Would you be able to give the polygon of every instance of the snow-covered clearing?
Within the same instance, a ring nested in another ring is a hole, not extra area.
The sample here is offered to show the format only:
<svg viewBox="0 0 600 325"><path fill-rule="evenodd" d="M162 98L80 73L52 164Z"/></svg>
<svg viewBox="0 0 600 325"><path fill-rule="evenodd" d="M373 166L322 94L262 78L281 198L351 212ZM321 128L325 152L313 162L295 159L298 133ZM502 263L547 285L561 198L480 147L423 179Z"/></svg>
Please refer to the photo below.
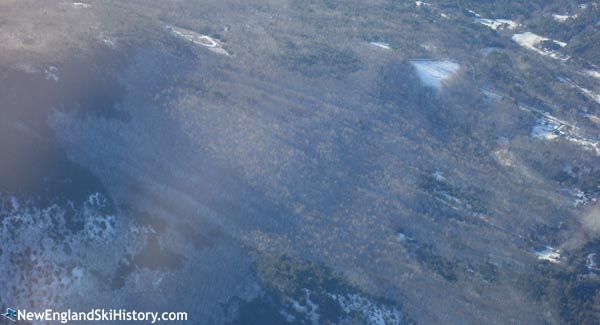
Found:
<svg viewBox="0 0 600 325"><path fill-rule="evenodd" d="M566 55L560 53L554 50L545 49L541 47L541 43L545 41L551 41L560 46L560 47L564 47L568 44L554 40L546 38L530 32L523 32L525 33L516 34L512 36L512 40L523 47L534 51L542 55L546 56L563 61L567 61L570 57Z"/></svg>
<svg viewBox="0 0 600 325"><path fill-rule="evenodd" d="M600 143L597 141L591 140L581 135L578 129L546 113L543 113L534 127L531 132L532 137L543 140L552 140L557 138L561 138L580 146L587 150L593 151L596 155L600 155Z"/></svg>
<svg viewBox="0 0 600 325"><path fill-rule="evenodd" d="M538 119L538 123L536 124L531 132L531 136L535 138L541 139L550 140L554 139L558 137L562 134L561 129L565 126L556 120L543 116Z"/></svg>
<svg viewBox="0 0 600 325"><path fill-rule="evenodd" d="M479 14L472 10L468 10L470 14L474 15L473 20L476 23L482 24L491 28L495 30L502 30L506 29L511 30L516 28L521 25L512 20L506 19L500 19L484 18Z"/></svg>
<svg viewBox="0 0 600 325"><path fill-rule="evenodd" d="M460 69L460 65L458 63L448 60L412 60L411 62L415 69L418 76L424 85L430 87L439 89Z"/></svg>
<svg viewBox="0 0 600 325"><path fill-rule="evenodd" d="M553 19L558 22L560 22L562 23L566 21L570 18L574 18L577 16L563 15L557 14L553 14Z"/></svg>
<svg viewBox="0 0 600 325"><path fill-rule="evenodd" d="M515 29L520 26L519 25L519 24L511 20L505 19L492 19L486 18L476 17L472 19L477 23L482 24L491 28L495 30L502 30L506 29L510 30Z"/></svg>

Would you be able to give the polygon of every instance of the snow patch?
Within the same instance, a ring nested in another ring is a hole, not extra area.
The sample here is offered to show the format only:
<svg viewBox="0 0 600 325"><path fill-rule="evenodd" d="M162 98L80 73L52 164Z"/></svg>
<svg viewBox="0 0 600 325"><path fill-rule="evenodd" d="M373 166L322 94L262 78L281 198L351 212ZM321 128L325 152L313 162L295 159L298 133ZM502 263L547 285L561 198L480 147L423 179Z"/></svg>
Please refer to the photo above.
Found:
<svg viewBox="0 0 600 325"><path fill-rule="evenodd" d="M598 141L594 141L575 135L566 134L565 139L581 146L585 149L590 151L594 151L596 155L600 155L600 147Z"/></svg>
<svg viewBox="0 0 600 325"><path fill-rule="evenodd" d="M57 74L58 70L58 68L54 66L48 66L44 71L46 80L51 80L57 82L59 81L59 78Z"/></svg>
<svg viewBox="0 0 600 325"><path fill-rule="evenodd" d="M90 4L78 2L74 2L73 4L72 2L72 6L76 8L80 8L85 9L92 7L91 6Z"/></svg>
<svg viewBox="0 0 600 325"><path fill-rule="evenodd" d="M486 47L480 50L484 55L487 55L493 52L499 51L502 50L498 47Z"/></svg>
<svg viewBox="0 0 600 325"><path fill-rule="evenodd" d="M586 114L585 116L591 121L597 124L600 124L600 117L590 114Z"/></svg>
<svg viewBox="0 0 600 325"><path fill-rule="evenodd" d="M531 132L531 136L538 139L551 140L556 138L562 134L561 129L564 125L554 119L549 118L545 116L538 119L538 123L536 124Z"/></svg>
<svg viewBox="0 0 600 325"><path fill-rule="evenodd" d="M539 260L548 261L552 263L560 263L560 260L559 260L561 256L559 251L549 246L547 246L543 249L538 251L537 250L535 254Z"/></svg>
<svg viewBox="0 0 600 325"><path fill-rule="evenodd" d="M382 48L387 50L391 49L390 44L389 44L385 42L370 42L370 44L376 47Z"/></svg>
<svg viewBox="0 0 600 325"><path fill-rule="evenodd" d="M600 104L600 94L586 88L579 86L576 87L582 92L582 93L586 95L590 98L596 102Z"/></svg>
<svg viewBox="0 0 600 325"><path fill-rule="evenodd" d="M576 88L581 92L593 100L600 104L600 94L593 91L589 89L583 87L579 85L570 79L563 76L558 76L557 78L560 82L568 84Z"/></svg>
<svg viewBox="0 0 600 325"><path fill-rule="evenodd" d="M594 151L596 155L600 155L600 145L599 141L591 140L582 135L579 128L567 122L561 120L549 114L538 109L519 104L519 109L532 113L540 117L537 124L533 129L531 133L532 136L539 139L551 140L560 137L563 139L581 146L586 150Z"/></svg>
<svg viewBox="0 0 600 325"><path fill-rule="evenodd" d="M506 29L510 30L515 29L521 25L512 20L506 19L497 19L485 18L480 15L474 11L469 9L468 12L475 17L473 17L473 21L476 23L482 24L491 28L494 30L504 30Z"/></svg>
<svg viewBox="0 0 600 325"><path fill-rule="evenodd" d="M116 41L114 39L110 38L105 38L102 40L104 44L112 48L115 48L116 46Z"/></svg>
<svg viewBox="0 0 600 325"><path fill-rule="evenodd" d="M531 132L531 136L538 139L548 140L552 140L559 137L582 147L586 150L593 151L596 155L600 155L600 145L599 141L591 140L585 137L585 135L581 135L580 130L576 127L558 119L548 114L535 109L524 107L526 106L520 106L521 109L534 113L540 114L541 116Z"/></svg>
<svg viewBox="0 0 600 325"><path fill-rule="evenodd" d="M598 254L596 253L592 253L588 255L586 259L586 268L590 271L595 272L600 271L599 261Z"/></svg>
<svg viewBox="0 0 600 325"><path fill-rule="evenodd" d="M587 75L597 79L600 79L600 72L596 70L586 70L584 73Z"/></svg>
<svg viewBox="0 0 600 325"><path fill-rule="evenodd" d="M568 19L574 17L569 15L552 14L553 18L555 21L563 23L564 22L568 20Z"/></svg>
<svg viewBox="0 0 600 325"><path fill-rule="evenodd" d="M494 30L511 30L515 29L520 26L519 24L511 20L505 19L492 19L486 18L476 17L472 19L474 20L474 22L487 26Z"/></svg>
<svg viewBox="0 0 600 325"><path fill-rule="evenodd" d="M525 33L516 34L512 36L512 40L518 44L523 47L534 51L542 55L546 56L563 61L567 61L570 57L560 53L554 50L545 49L541 47L541 43L545 41L552 41L561 47L565 47L568 43L561 42L540 36L536 34L529 32L523 32Z"/></svg>
<svg viewBox="0 0 600 325"><path fill-rule="evenodd" d="M222 43L221 41L206 35L200 34L192 31L177 27L168 25L169 26L164 27L174 35L184 39L194 44L203 46L208 48L212 51L218 54L229 56L230 55L226 50L222 48Z"/></svg>
<svg viewBox="0 0 600 325"><path fill-rule="evenodd" d="M574 203L574 207L584 206L591 202L596 202L597 198L582 191L578 189L574 189L564 188L563 190L567 193L575 198Z"/></svg>
<svg viewBox="0 0 600 325"><path fill-rule="evenodd" d="M285 299L297 313L303 314L314 324L319 324L320 316L318 312L319 306L313 302L310 298L311 291L305 288L301 290L304 291L305 295L306 302L306 306L302 305L297 301L287 296ZM294 318L286 317L288 319L292 319Z"/></svg>
<svg viewBox="0 0 600 325"><path fill-rule="evenodd" d="M76 203L71 201L40 206L34 199L24 199L0 193L0 238L10 239L2 244L0 255L0 262L3 266L0 282L7 284L3 289L3 294L11 298L15 305L27 304L33 307L41 307L50 303L65 301L73 294L84 288L95 285L95 280L86 276L89 269L102 270L115 270L129 242L129 233L121 232L123 223L118 224L105 205L107 201L101 194L94 194L83 202ZM131 236L131 243L138 243L141 238ZM107 225L97 224L101 221L109 220ZM109 255L103 254L109 248L113 250ZM32 287L32 281L38 282Z"/></svg>
<svg viewBox="0 0 600 325"><path fill-rule="evenodd" d="M439 171L435 171L432 175L436 181L445 181L446 179L443 172Z"/></svg>
<svg viewBox="0 0 600 325"><path fill-rule="evenodd" d="M397 239L401 242L405 243L409 243L414 241L414 238L404 233L400 232L398 232L397 237Z"/></svg>
<svg viewBox="0 0 600 325"><path fill-rule="evenodd" d="M417 75L425 86L439 89L460 69L460 65L458 63L448 60L412 60L411 63L415 67Z"/></svg>
<svg viewBox="0 0 600 325"><path fill-rule="evenodd" d="M402 313L394 307L389 307L384 305L380 305L370 299L364 297L359 294L353 294L339 295L331 294L330 296L337 302L338 302L343 312L349 315L357 313L362 317L365 324L379 325L394 324L401 324L403 317Z"/></svg>
<svg viewBox="0 0 600 325"><path fill-rule="evenodd" d="M510 167L518 165L514 156L509 150L505 149L499 149L494 152L494 158L500 163L505 166Z"/></svg>
<svg viewBox="0 0 600 325"><path fill-rule="evenodd" d="M468 12L473 15L477 17L481 17L479 14L474 11L470 9L468 9Z"/></svg>

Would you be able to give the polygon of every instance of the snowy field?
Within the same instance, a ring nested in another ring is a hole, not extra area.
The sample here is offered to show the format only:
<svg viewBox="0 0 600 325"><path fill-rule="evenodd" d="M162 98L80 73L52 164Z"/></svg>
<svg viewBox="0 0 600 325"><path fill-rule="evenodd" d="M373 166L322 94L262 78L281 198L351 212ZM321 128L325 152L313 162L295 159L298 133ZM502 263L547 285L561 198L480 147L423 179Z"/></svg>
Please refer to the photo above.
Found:
<svg viewBox="0 0 600 325"><path fill-rule="evenodd" d="M424 85L430 87L438 89L443 87L444 84L460 69L460 65L458 63L448 60L412 60L411 62L415 69L418 76Z"/></svg>
<svg viewBox="0 0 600 325"><path fill-rule="evenodd" d="M561 23L566 21L570 18L574 18L571 16L567 15L553 14L553 19L558 22L562 22Z"/></svg>
<svg viewBox="0 0 600 325"><path fill-rule="evenodd" d="M532 137L539 139L551 140L557 138L561 133L560 129L564 126L555 120L543 116L539 119L537 124L534 127L531 133Z"/></svg>
<svg viewBox="0 0 600 325"><path fill-rule="evenodd" d="M556 51L543 49L540 45L543 41L548 41L551 39L546 38L530 32L526 32L522 33L513 35L512 40L519 44L519 45L523 47L534 51L542 55L546 56L563 61L567 61L569 58L569 56L564 55ZM565 47L567 45L566 43L553 40L550 40L557 44L561 47Z"/></svg>
<svg viewBox="0 0 600 325"><path fill-rule="evenodd" d="M477 17L473 19L476 23L482 24L491 28L495 30L502 30L506 29L511 30L516 28L520 25L519 24L511 20L505 19L493 19Z"/></svg>
<svg viewBox="0 0 600 325"><path fill-rule="evenodd" d="M467 10L474 16L472 20L476 23L482 24L489 27L494 30L511 30L515 29L521 25L512 20L506 19L500 19L484 18L479 14L472 10Z"/></svg>
<svg viewBox="0 0 600 325"><path fill-rule="evenodd" d="M580 146L586 150L593 151L596 155L600 155L600 142L587 138L579 133L578 129L546 113L539 118L536 125L532 128L531 135L532 137L543 140L553 140L559 137L570 142Z"/></svg>

